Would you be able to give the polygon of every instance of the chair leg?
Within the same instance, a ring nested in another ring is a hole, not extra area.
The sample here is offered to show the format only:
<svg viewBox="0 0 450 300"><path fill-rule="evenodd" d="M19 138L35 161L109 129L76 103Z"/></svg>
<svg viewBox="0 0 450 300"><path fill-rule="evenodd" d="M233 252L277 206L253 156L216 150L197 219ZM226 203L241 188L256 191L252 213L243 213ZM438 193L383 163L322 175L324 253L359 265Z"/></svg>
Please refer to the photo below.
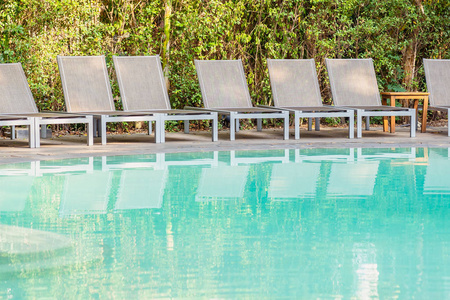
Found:
<svg viewBox="0 0 450 300"><path fill-rule="evenodd" d="M366 130L369 131L370 129L370 116L366 116L366 123L365 121Z"/></svg>
<svg viewBox="0 0 450 300"><path fill-rule="evenodd" d="M165 143L165 121L166 121L161 115L160 117L160 143Z"/></svg>
<svg viewBox="0 0 450 300"><path fill-rule="evenodd" d="M29 146L30 148L34 148L36 147L35 134L35 118L31 118L31 121L29 126L28 127L28 132Z"/></svg>
<svg viewBox="0 0 450 300"><path fill-rule="evenodd" d="M411 117L410 124L410 134L411 138L414 138L416 134L416 126L415 128L416 120L416 110L414 109L410 109Z"/></svg>
<svg viewBox="0 0 450 300"><path fill-rule="evenodd" d="M289 112L286 111L285 114L283 127L284 135L284 140L288 140L289 138Z"/></svg>
<svg viewBox="0 0 450 300"><path fill-rule="evenodd" d="M218 141L218 113L213 113L212 124L212 141L214 142Z"/></svg>
<svg viewBox="0 0 450 300"><path fill-rule="evenodd" d="M295 134L295 138L296 140L300 139L300 113L296 111L294 115Z"/></svg>
<svg viewBox="0 0 450 300"><path fill-rule="evenodd" d="M357 138L362 138L362 110L357 110Z"/></svg>
<svg viewBox="0 0 450 300"><path fill-rule="evenodd" d="M95 120L94 122L93 116L88 116L86 117L88 122L84 125L86 125L87 137L87 144L88 146L92 146L93 144L94 128L93 130Z"/></svg>
<svg viewBox="0 0 450 300"><path fill-rule="evenodd" d="M236 124L239 124L239 120L235 118L233 114L230 114L230 140L233 141L235 140L236 126Z"/></svg>
<svg viewBox="0 0 450 300"><path fill-rule="evenodd" d="M189 133L189 120L184 120L184 133L187 134Z"/></svg>
<svg viewBox="0 0 450 300"><path fill-rule="evenodd" d="M450 136L450 109L448 109L447 111L448 123L448 128L447 126L448 133L449 138ZM450 147L449 150L450 152Z"/></svg>
<svg viewBox="0 0 450 300"><path fill-rule="evenodd" d="M315 118L315 131L320 131L320 118L316 117L318 118Z"/></svg>
<svg viewBox="0 0 450 300"><path fill-rule="evenodd" d="M106 116L102 115L101 114L100 121L100 130L99 130L101 138L101 143L102 145L106 145L107 141L106 132Z"/></svg>
<svg viewBox="0 0 450 300"><path fill-rule="evenodd" d="M257 131L260 132L262 131L262 119L258 118L257 121Z"/></svg>
<svg viewBox="0 0 450 300"><path fill-rule="evenodd" d="M33 131L34 136L35 148L40 148L40 132L39 128L41 124L40 120L43 118L35 118L35 124L34 133Z"/></svg>
<svg viewBox="0 0 450 300"><path fill-rule="evenodd" d="M152 121L148 121L148 135L151 135L152 131Z"/></svg>
<svg viewBox="0 0 450 300"><path fill-rule="evenodd" d="M161 129L162 125L161 122L161 118L159 114L156 114L155 117L156 117L155 124L155 143L161 143Z"/></svg>
<svg viewBox="0 0 450 300"><path fill-rule="evenodd" d="M12 125L11 128L11 140L15 140L16 139L15 132L15 125Z"/></svg>
<svg viewBox="0 0 450 300"><path fill-rule="evenodd" d="M349 118L349 139L353 139L354 137L354 113L352 112L350 117Z"/></svg>
<svg viewBox="0 0 450 300"><path fill-rule="evenodd" d="M308 118L308 131L312 131L312 118Z"/></svg>

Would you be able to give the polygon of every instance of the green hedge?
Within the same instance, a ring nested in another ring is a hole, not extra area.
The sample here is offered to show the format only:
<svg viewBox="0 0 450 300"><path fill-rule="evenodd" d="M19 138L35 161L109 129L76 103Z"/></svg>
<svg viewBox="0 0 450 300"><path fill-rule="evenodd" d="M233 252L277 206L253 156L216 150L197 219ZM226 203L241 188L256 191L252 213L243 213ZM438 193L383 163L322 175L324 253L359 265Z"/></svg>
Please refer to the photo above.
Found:
<svg viewBox="0 0 450 300"><path fill-rule="evenodd" d="M373 58L381 91L425 90L422 62L422 58L450 58L450 2L441 0L332 0L296 0L276 1L234 0L230 1L208 0L122 0L100 1L78 0L5 0L0 7L0 63L22 62L39 109L64 110L64 101L56 61L56 55L106 55L111 76L113 76L111 57L115 55L168 55L167 74L170 84L170 96L174 108L181 108L187 105L201 106L202 102L193 62L194 59L242 59L254 103L271 105L271 95L265 58L315 58L323 98L327 103L331 100L323 58ZM170 19L164 35L165 13L171 11ZM115 96L119 101L119 95L115 79L111 77ZM163 44L168 36L169 52L164 52Z"/></svg>

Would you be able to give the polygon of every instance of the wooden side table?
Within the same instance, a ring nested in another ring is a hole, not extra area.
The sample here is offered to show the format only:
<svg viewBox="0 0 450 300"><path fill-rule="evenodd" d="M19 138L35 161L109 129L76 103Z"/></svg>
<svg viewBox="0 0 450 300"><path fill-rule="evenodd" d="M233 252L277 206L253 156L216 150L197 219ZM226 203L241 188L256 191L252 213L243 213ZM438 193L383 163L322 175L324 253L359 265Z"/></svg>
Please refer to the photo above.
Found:
<svg viewBox="0 0 450 300"><path fill-rule="evenodd" d="M417 121L418 104L418 100L423 99L423 110L421 130L422 133L426 132L427 113L428 107L428 101L429 93L421 92L381 92L382 102L383 105L387 105L387 99L390 99L390 106L395 106L395 100L401 99L406 100L414 100L414 109L416 109L416 119ZM393 133L395 132L395 116L391 116L391 125L390 132ZM385 133L388 129L388 117L384 117L383 122L383 130ZM411 126L416 126L416 124L411 124Z"/></svg>

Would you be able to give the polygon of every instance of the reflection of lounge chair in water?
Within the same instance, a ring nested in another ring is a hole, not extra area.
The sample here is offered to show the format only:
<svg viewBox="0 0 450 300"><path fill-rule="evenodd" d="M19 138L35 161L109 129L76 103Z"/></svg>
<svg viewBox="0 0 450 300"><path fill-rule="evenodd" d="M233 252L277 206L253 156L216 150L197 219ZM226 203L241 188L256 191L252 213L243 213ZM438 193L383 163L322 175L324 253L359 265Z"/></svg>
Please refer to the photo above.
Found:
<svg viewBox="0 0 450 300"><path fill-rule="evenodd" d="M254 164L268 162L275 162L288 163L290 158L289 157L289 149L283 150L271 150L267 151L263 150L259 151L230 151L230 165L235 166L244 164L246 165L250 164Z"/></svg>
<svg viewBox="0 0 450 300"><path fill-rule="evenodd" d="M274 164L272 168L272 173L268 191L268 198L272 200L288 200L308 198L314 198L316 195L317 180L319 179L321 163L289 163L287 164Z"/></svg>
<svg viewBox="0 0 450 300"><path fill-rule="evenodd" d="M141 169L135 169L131 170L126 170L122 171L120 185L115 206L115 210L140 209L144 209L161 208L167 176L167 170Z"/></svg>
<svg viewBox="0 0 450 300"><path fill-rule="evenodd" d="M197 190L196 201L225 200L229 200L242 198L244 194L244 190L247 180L249 170L249 166L221 166L213 168L203 168L200 182Z"/></svg>
<svg viewBox="0 0 450 300"><path fill-rule="evenodd" d="M148 209L161 208L163 201L164 193L170 169L185 166L218 166L218 152L212 152L212 158L205 158L185 160L172 160L162 153L155 154L155 161L143 160L141 162L131 163L127 162L123 163L107 163L105 157L103 160L103 167L109 170L113 169L117 171L121 169L121 178L114 210L143 209Z"/></svg>
<svg viewBox="0 0 450 300"><path fill-rule="evenodd" d="M16 212L23 211L25 207L26 202L30 194L34 179L34 176L25 175L21 175L15 176L8 175L6 176L0 176L0 181L2 185L0 189L0 213L5 212Z"/></svg>
<svg viewBox="0 0 450 300"><path fill-rule="evenodd" d="M450 180L448 175L450 168L450 149L430 149L429 154L428 162L428 166L426 172L424 184L424 194L450 195Z"/></svg>
<svg viewBox="0 0 450 300"><path fill-rule="evenodd" d="M415 161L416 157L416 148L404 148L406 149L398 148L394 149L376 148L366 148L368 149L357 148L357 160L360 161L375 159L375 160L384 159L407 159L411 161Z"/></svg>
<svg viewBox="0 0 450 300"><path fill-rule="evenodd" d="M342 149L294 149L295 157L295 162L303 162L324 161L335 161L350 162L354 161L354 148Z"/></svg>
<svg viewBox="0 0 450 300"><path fill-rule="evenodd" d="M64 185L64 190L62 196L60 207L60 215L63 217L81 214L102 214L106 212L112 181L112 173L108 172L103 172L95 171L91 174L67 175Z"/></svg>
<svg viewBox="0 0 450 300"><path fill-rule="evenodd" d="M332 164L327 189L327 194L330 196L372 196L378 171L379 161L374 162L348 164L336 163Z"/></svg>

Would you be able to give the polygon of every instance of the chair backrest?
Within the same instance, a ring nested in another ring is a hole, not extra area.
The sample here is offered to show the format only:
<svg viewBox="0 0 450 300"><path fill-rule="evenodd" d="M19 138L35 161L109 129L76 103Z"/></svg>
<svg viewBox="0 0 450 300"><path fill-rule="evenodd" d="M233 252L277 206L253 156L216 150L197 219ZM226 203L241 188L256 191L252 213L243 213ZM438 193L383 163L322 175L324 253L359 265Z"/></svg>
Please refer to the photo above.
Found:
<svg viewBox="0 0 450 300"><path fill-rule="evenodd" d="M210 60L206 61L202 60L195 60L195 64L204 103L206 108L245 108L252 107L252 105L247 83L243 67L241 60Z"/></svg>
<svg viewBox="0 0 450 300"><path fill-rule="evenodd" d="M381 106L381 100L372 59L326 59L326 64L330 82L334 105L339 106Z"/></svg>
<svg viewBox="0 0 450 300"><path fill-rule="evenodd" d="M309 106L322 106L322 103L320 91L315 65L314 59L267 59L267 63L269 72L271 88L275 106L282 107Z"/></svg>
<svg viewBox="0 0 450 300"><path fill-rule="evenodd" d="M57 60L62 83L67 112L88 112L115 111L114 103L106 65L105 57L103 56L57 56Z"/></svg>
<svg viewBox="0 0 450 300"><path fill-rule="evenodd" d="M21 64L19 63L9 63L5 64L0 64L0 113L6 114L17 113L15 114L26 113L37 113L38 111L35 103Z"/></svg>
<svg viewBox="0 0 450 300"><path fill-rule="evenodd" d="M170 104L164 77L159 56L114 56L113 58L124 110L127 111L132 111L158 109L170 109Z"/></svg>
<svg viewBox="0 0 450 300"><path fill-rule="evenodd" d="M450 106L450 60L442 59L423 59L427 87L430 94L429 97L429 101L430 105L437 106Z"/></svg>

